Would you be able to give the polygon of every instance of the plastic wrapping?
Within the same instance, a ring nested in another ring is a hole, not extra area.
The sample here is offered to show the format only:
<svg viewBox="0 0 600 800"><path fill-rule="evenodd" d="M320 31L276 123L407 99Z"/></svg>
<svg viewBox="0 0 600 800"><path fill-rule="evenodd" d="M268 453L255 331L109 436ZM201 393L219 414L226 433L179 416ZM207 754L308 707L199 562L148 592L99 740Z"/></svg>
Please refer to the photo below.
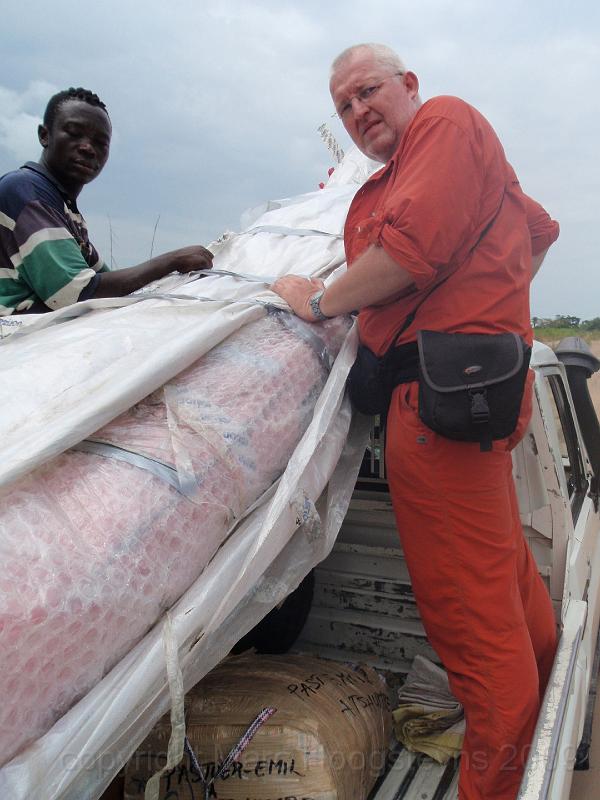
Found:
<svg viewBox="0 0 600 800"><path fill-rule="evenodd" d="M273 315L247 325L155 393L104 428L91 438L162 461L177 471L181 493L147 470L112 457L69 451L14 484L0 499L0 537L7 544L2 588L7 601L0 613L0 762L5 762L26 744L41 735L125 653L198 576L235 521L280 476L309 422L328 373L314 349ZM343 318L321 324L334 357L348 328Z"/></svg>
<svg viewBox="0 0 600 800"><path fill-rule="evenodd" d="M348 401L339 406L340 391L353 358L356 344L353 335L346 343L331 374L312 421L280 483L275 496L244 520L170 612L186 691L227 654L233 645L298 584L307 571L326 556L333 544L348 505L368 433L368 420L357 417L352 422ZM0 795L23 800L42 794L48 800L91 800L98 798L113 776L170 705L161 626L156 626L83 698L53 726L51 730L0 771ZM320 496L329 476L328 486L315 505L312 499Z"/></svg>
<svg viewBox="0 0 600 800"><path fill-rule="evenodd" d="M65 450L104 427L101 438L111 441L109 422L149 395L234 332L265 316L265 302L281 302L258 284L217 276L200 280L175 275L138 297L88 302L26 322L18 332L0 342L6 391L2 398L0 483L6 487L0 513L12 514L33 476L46 476L50 489L37 512L36 545L27 544L12 525L0 540L1 553L15 559L17 567L2 574L13 582L28 576L42 585L49 571L67 586L70 573L88 576L82 583L88 612L77 618L64 611L48 629L47 649L39 646L34 629L16 650L21 670L34 672L38 700L49 688L68 661L97 658L95 679L66 680L72 695L55 697L53 715L80 694L82 698L42 736L0 770L0 796L26 800L33 796L71 799L96 798L169 703L160 623L132 647L156 617L144 611L144 588L161 586L158 614L169 607L189 582L193 583L171 610L173 631L186 689L198 680L329 551L346 510L367 434L364 421L353 422L343 394L345 379L356 350L356 330L347 335L332 370L306 419L310 424L284 463L285 470L275 490L262 498L247 518L234 519L260 490L258 485L244 498L230 492L232 473L220 480L221 466L210 475L228 499L217 496L217 514L224 524L218 539L230 536L211 559L218 542L183 534L177 566L185 576L176 590L171 593L172 576L158 556L166 550L165 534L147 524L148 517L172 514L185 503L184 526L206 514L206 505L193 491L203 483L201 465L190 444L190 432L199 417L178 400L177 380L164 392L165 406L155 393L146 404L148 415L166 415L169 438L145 432L134 446L156 463L174 471L187 497L151 472L120 460ZM266 232L235 235L216 248L215 266L258 276L294 273L325 276L343 263L341 228L355 185L280 203L278 228L319 227L322 210L329 230L304 235ZM26 624L43 627L56 596L37 597L31 579L15 591L17 615L30 615ZM125 591L117 603L104 583L105 607L93 599L102 594L102 568L115 570L117 583L128 580L113 556L118 551L131 557L131 574L139 582L132 600ZM23 715L9 732L10 743L22 726L41 724L24 691L20 691L10 711ZM62 513L63 548L56 550L56 565L43 555L49 531ZM143 489L144 503L135 502L136 519L128 519L127 530L120 528L123 516L130 518L134 483ZM150 537L137 554L117 541L140 544L132 529ZM110 606L112 636L97 622ZM191 546L205 550L193 569L188 550ZM67 645L58 632L79 623ZM84 488L94 499L93 507L77 501ZM52 648L52 680L42 671ZM9 637L13 648L23 631L16 626ZM267 436L260 446L269 451L278 437ZM88 692L88 687L114 662L112 670ZM214 438L202 440L216 458ZM142 623L133 632L128 628L133 617ZM86 550L87 527L95 531ZM114 426L128 427L124 416ZM104 525L96 524L106 507ZM298 339L305 353L312 347Z"/></svg>

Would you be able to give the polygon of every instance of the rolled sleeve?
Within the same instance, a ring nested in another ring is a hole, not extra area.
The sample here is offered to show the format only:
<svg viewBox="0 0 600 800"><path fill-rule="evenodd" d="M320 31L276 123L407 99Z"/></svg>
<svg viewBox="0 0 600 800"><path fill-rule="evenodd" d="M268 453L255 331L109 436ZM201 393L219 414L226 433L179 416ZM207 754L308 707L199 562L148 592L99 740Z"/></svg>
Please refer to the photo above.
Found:
<svg viewBox="0 0 600 800"><path fill-rule="evenodd" d="M542 206L530 197L524 194L527 213L527 222L530 234L532 251L532 255L537 255L545 251L557 240L560 230L558 222L552 219Z"/></svg>
<svg viewBox="0 0 600 800"><path fill-rule="evenodd" d="M432 282L438 271L427 261L423 258L420 249L411 242L406 235L401 232L391 223L385 223L381 228L378 243L394 260L410 273L417 288L424 288Z"/></svg>

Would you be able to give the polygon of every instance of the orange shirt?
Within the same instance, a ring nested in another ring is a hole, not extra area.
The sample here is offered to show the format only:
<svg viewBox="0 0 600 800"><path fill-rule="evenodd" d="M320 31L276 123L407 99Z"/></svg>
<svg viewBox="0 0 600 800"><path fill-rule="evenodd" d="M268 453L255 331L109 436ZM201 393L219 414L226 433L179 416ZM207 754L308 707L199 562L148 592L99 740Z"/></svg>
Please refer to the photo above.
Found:
<svg viewBox="0 0 600 800"><path fill-rule="evenodd" d="M357 192L349 211L345 227L345 243L348 266L371 244L379 245L414 277L414 285L384 305L366 307L359 314L360 339L377 354L384 353L407 317L438 281L451 272L451 276L423 303L410 327L403 333L398 343L413 341L419 328L451 332L491 333L513 331L531 341L529 294L532 255L544 251L558 236L558 226L536 202L524 194L492 127L476 109L454 97L437 97L422 105L409 125L393 158Z"/></svg>

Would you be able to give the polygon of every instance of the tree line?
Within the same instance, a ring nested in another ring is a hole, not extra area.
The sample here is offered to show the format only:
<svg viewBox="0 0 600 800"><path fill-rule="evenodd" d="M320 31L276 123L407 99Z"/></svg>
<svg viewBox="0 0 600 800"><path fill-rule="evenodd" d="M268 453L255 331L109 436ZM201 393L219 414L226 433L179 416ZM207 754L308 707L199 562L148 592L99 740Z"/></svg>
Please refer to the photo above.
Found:
<svg viewBox="0 0 600 800"><path fill-rule="evenodd" d="M532 317L532 325L534 329L557 328L567 328L582 331L596 331L600 330L600 317L596 317L588 320L583 320L576 316L558 315L552 318L546 318Z"/></svg>

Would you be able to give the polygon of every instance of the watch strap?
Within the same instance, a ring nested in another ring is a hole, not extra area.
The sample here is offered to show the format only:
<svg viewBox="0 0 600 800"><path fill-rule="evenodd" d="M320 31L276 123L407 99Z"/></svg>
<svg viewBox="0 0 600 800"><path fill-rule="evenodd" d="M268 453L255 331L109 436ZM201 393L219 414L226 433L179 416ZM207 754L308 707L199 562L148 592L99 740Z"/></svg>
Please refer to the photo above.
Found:
<svg viewBox="0 0 600 800"><path fill-rule="evenodd" d="M309 303L312 313L316 321L322 321L330 318L321 311L320 304L321 300L324 293L324 289L321 289L310 298Z"/></svg>

